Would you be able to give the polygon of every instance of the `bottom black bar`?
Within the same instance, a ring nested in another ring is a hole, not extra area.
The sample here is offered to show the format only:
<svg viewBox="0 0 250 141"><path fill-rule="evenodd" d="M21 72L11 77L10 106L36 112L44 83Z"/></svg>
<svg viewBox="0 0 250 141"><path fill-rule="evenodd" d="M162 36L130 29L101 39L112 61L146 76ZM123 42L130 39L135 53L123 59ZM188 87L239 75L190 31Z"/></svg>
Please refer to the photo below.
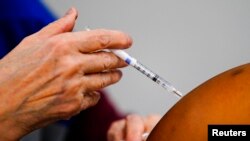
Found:
<svg viewBox="0 0 250 141"><path fill-rule="evenodd" d="M229 140L236 141L250 141L250 125L208 125L208 141L225 141Z"/></svg>

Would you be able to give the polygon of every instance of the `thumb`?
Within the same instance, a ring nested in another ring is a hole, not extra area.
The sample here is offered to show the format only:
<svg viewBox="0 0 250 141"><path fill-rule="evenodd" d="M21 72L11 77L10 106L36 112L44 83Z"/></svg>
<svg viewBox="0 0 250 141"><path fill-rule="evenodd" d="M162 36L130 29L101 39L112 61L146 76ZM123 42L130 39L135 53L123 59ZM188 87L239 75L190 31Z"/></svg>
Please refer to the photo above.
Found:
<svg viewBox="0 0 250 141"><path fill-rule="evenodd" d="M74 8L70 8L65 14L63 17L48 25L40 30L37 34L40 39L43 38L43 39L46 38L62 33L67 32L71 32L73 30L75 23L78 14L76 9Z"/></svg>

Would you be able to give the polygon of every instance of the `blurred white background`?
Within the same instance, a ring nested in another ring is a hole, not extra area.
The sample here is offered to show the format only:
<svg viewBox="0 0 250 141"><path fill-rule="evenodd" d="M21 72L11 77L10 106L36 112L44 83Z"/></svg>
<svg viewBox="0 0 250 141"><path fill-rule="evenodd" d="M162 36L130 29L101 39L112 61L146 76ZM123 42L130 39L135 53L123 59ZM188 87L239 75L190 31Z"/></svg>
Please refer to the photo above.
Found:
<svg viewBox="0 0 250 141"><path fill-rule="evenodd" d="M86 26L93 28L105 28L122 30L132 36L134 41L133 47L127 50L130 54L147 66L165 78L183 93L187 93L208 79L228 69L245 63L249 63L250 57L250 0L69 0L44 0L50 8L58 17L63 15L69 8L73 6L77 8L79 12L78 20L75 31L82 30ZM169 93L129 66L128 68L123 69L123 77L120 82L107 88L108 94L120 110L124 112L130 112L142 114L157 113L163 114L178 101L177 97Z"/></svg>

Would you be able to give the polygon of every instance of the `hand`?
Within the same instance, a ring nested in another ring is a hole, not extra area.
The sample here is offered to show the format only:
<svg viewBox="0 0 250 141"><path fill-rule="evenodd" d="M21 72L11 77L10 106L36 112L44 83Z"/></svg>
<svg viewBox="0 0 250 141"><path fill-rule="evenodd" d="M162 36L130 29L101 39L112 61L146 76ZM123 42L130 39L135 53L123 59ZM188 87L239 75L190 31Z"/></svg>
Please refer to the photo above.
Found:
<svg viewBox="0 0 250 141"><path fill-rule="evenodd" d="M129 115L124 119L123 119L113 122L111 126L108 131L108 141L123 141L121 140L128 141L142 141L143 139L142 135L144 134L142 133L149 133L160 119L162 117L159 115L150 115L146 117L142 117L138 115Z"/></svg>
<svg viewBox="0 0 250 141"><path fill-rule="evenodd" d="M101 51L99 50L110 48L122 49L127 48L132 44L131 38L127 35L121 32L108 30L94 30L88 31L72 32L77 15L77 11L73 7L66 15L57 21L48 25L40 31L24 39L19 45L0 61L0 134L0 140L17 140L31 131L46 125L57 120L66 119L78 113L82 110L96 104L100 95L94 91L117 82L121 77L121 72L115 69L126 66L126 63L111 53Z"/></svg>

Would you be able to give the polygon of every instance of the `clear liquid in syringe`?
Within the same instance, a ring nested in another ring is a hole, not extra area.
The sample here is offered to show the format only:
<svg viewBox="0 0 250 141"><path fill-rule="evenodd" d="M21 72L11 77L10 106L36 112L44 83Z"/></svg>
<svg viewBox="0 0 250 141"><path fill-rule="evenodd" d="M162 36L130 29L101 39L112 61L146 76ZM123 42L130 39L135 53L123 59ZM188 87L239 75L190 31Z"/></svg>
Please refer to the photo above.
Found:
<svg viewBox="0 0 250 141"><path fill-rule="evenodd" d="M164 88L168 90L169 92L173 92L175 94L180 97L182 97L182 93L175 88L174 88L172 84L171 84L167 81L165 80L161 77L149 69L145 66L140 63L141 62L136 61L136 63L132 66L135 68L143 74L145 75L152 80L163 87Z"/></svg>

